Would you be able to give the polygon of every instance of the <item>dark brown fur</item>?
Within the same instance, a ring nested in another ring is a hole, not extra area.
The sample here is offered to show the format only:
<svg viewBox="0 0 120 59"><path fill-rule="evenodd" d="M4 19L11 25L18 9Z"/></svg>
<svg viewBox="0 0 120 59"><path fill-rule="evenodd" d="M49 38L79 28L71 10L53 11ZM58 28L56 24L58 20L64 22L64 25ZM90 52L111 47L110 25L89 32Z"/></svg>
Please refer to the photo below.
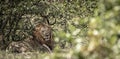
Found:
<svg viewBox="0 0 120 59"><path fill-rule="evenodd" d="M45 24L39 23L41 24L36 25L35 29L34 27L33 36L33 40L37 41L38 42L45 47L44 45L49 46L46 48L50 48L47 50L51 49L49 50L53 50L54 43L53 40L52 28L49 26Z"/></svg>

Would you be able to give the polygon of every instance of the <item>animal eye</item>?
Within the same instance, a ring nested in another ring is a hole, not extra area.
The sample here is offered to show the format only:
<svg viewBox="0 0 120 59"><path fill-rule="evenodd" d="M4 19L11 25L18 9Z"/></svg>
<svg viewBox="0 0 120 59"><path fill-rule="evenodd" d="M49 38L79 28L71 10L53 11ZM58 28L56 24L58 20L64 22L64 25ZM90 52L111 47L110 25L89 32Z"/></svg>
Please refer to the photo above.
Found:
<svg viewBox="0 0 120 59"><path fill-rule="evenodd" d="M43 30L39 31L43 33L45 31Z"/></svg>
<svg viewBox="0 0 120 59"><path fill-rule="evenodd" d="M42 32L44 32L43 30Z"/></svg>

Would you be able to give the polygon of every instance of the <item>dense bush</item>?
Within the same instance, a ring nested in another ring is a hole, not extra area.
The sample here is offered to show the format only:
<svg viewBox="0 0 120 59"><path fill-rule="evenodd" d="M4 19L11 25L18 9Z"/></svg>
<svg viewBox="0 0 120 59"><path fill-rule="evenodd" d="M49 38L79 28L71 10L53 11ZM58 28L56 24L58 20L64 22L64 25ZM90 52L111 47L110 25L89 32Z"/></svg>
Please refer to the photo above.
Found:
<svg viewBox="0 0 120 59"><path fill-rule="evenodd" d="M50 23L54 23L55 19L56 21L56 23L52 25L49 25L53 28L54 32L54 39L56 43L56 45L53 53L51 54L43 53L43 54L35 52L31 53L27 53L30 54L29 56L24 57L21 53L19 57L16 55L17 56L12 56L15 54L10 54L10 56L6 53L1 51L2 52L0 56L0 58L5 58L1 55L5 54L5 56L8 56L5 59L9 58L11 56L11 58L23 58L37 59L42 58L55 59L59 58L60 59L85 59L119 59L120 57L120 45L119 47L120 39L120 26L119 21L120 17L120 1L118 0L93 0L65 0L67 1L63 0L58 1L54 0L49 0L45 1L41 0L23 0L19 1L15 0L13 1L8 0L4 1L0 1L0 16L1 14L0 21L0 34L3 34L3 42L1 43L0 44L6 44L12 41L22 40L29 36L31 36L32 33L31 32L36 23L41 22L45 22L47 18L48 19ZM33 56L37 56L35 57L31 57L32 54ZM22 33L27 33L25 34Z"/></svg>

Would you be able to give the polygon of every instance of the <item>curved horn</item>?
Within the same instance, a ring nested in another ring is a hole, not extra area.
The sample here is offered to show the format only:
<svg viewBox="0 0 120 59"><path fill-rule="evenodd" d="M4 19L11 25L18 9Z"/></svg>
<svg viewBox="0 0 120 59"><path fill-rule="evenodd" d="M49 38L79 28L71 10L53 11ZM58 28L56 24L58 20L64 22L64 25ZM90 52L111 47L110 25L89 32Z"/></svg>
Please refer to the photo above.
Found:
<svg viewBox="0 0 120 59"><path fill-rule="evenodd" d="M50 23L48 18L46 19L49 25L54 25L56 23L56 19L55 18L53 23Z"/></svg>

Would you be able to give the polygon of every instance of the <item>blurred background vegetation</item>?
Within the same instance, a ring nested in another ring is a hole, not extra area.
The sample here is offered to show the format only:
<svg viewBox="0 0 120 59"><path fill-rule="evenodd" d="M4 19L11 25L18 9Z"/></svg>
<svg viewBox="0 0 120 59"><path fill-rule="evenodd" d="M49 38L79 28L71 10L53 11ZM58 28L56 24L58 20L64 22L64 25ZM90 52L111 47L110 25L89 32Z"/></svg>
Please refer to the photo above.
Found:
<svg viewBox="0 0 120 59"><path fill-rule="evenodd" d="M55 19L56 21L56 23L52 25L49 25L53 28L55 44L54 52L50 54L48 53L44 53L34 52L23 54L18 54L10 53L3 51L0 51L0 59L47 59L119 59L120 57L120 29L119 31L120 27L120 0L73 0L0 0L0 35L1 35L3 35L3 38L0 37L0 46L1 50L5 49L6 48L2 46L6 46L12 41L17 41L22 40L29 36L31 36L31 32L35 23L41 22L45 22L44 21L46 18L49 19L50 23L53 23ZM4 39L3 41L1 40Z"/></svg>

